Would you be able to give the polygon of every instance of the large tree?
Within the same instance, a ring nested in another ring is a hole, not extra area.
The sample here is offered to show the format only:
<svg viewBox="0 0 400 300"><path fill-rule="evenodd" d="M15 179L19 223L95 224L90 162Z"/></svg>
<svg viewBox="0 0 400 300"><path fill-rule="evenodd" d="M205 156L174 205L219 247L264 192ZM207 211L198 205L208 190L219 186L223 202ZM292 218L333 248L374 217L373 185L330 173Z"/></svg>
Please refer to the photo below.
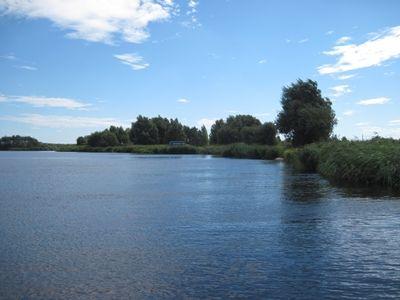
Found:
<svg viewBox="0 0 400 300"><path fill-rule="evenodd" d="M279 132L284 134L295 146L299 146L314 142L320 141L328 139L332 132L333 128L336 123L335 114L331 106L331 101L327 98L322 97L320 89L318 89L317 82L310 80L303 81L299 79L297 82L283 88L282 99L281 97L282 110L278 115L276 122Z"/></svg>
<svg viewBox="0 0 400 300"><path fill-rule="evenodd" d="M143 144L141 145L150 144L155 144L159 141L158 134L158 130L156 126L151 119L139 115L137 118L136 122L132 123L131 134L131 139L134 144Z"/></svg>

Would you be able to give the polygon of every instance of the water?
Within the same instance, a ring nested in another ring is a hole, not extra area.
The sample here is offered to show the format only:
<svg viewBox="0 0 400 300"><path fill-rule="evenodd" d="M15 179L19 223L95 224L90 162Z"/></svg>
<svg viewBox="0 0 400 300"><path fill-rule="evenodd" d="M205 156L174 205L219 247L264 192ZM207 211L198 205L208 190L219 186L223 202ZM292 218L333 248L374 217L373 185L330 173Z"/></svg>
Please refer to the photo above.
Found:
<svg viewBox="0 0 400 300"><path fill-rule="evenodd" d="M95 299L214 298L335 299L400 298L400 198L351 194L331 186L317 175L295 174L283 162L214 158L207 156L143 156L127 154L55 153L50 152L0 152L0 299Z"/></svg>

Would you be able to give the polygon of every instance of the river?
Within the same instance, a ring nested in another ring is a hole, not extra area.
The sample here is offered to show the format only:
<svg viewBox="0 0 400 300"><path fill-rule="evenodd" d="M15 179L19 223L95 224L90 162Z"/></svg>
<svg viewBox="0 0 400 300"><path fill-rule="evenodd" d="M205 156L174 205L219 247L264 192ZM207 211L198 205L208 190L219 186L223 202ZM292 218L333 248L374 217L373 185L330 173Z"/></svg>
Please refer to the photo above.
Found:
<svg viewBox="0 0 400 300"><path fill-rule="evenodd" d="M372 195L335 188L317 174L298 174L282 162L217 158L209 156L167 156L100 153L14 152L0 152L0 299L137 299L222 298L317 299L387 299L400 297L400 197Z"/></svg>

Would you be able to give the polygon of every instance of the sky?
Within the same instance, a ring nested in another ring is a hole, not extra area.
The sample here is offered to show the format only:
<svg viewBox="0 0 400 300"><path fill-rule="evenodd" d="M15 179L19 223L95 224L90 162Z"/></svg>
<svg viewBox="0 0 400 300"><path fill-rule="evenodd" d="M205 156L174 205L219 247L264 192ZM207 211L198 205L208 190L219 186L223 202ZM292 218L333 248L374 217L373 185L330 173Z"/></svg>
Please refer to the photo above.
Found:
<svg viewBox="0 0 400 300"><path fill-rule="evenodd" d="M274 121L279 110L282 88L301 78L317 81L323 95L331 99L338 121L334 133L341 137L362 139L377 135L400 138L400 1L394 0L369 1L353 0L324 1L320 0L289 1L281 0L85 0L0 0L0 136L17 134L34 136L42 142L73 143L77 137L114 125L129 127L139 114L151 117L159 115L178 119L189 126L211 126L214 120L237 114L251 114L263 121Z"/></svg>

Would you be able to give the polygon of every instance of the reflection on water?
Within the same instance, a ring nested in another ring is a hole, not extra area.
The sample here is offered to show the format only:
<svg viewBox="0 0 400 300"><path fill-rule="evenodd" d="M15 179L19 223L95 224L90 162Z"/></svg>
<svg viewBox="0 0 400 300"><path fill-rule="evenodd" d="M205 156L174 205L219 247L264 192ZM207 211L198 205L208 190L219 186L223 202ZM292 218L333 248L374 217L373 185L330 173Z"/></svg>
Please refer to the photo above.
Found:
<svg viewBox="0 0 400 300"><path fill-rule="evenodd" d="M317 175L295 173L283 163L215 158L208 156L148 156L144 155L34 152L0 152L0 298L80 299L95 298L269 298L278 299L397 298L400 293L400 198L354 193L331 186Z"/></svg>

